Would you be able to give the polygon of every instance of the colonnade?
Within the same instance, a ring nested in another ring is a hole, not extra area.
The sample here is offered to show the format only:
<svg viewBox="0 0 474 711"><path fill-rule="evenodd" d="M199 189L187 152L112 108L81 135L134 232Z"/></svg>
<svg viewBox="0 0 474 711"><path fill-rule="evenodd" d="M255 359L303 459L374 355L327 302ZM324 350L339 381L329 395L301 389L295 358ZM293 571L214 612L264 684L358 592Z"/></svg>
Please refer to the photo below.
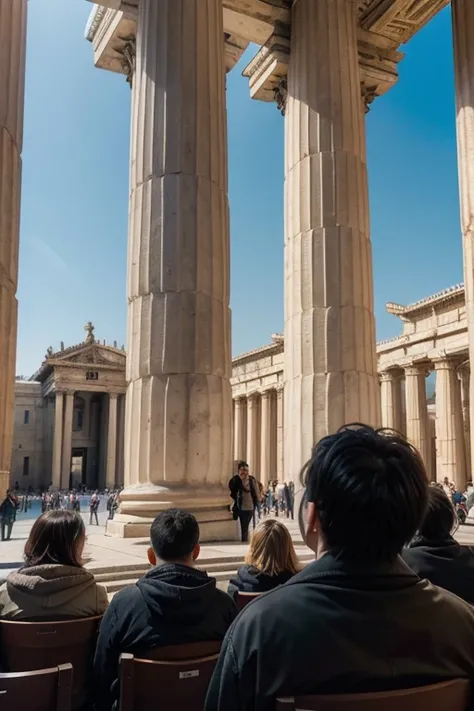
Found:
<svg viewBox="0 0 474 711"><path fill-rule="evenodd" d="M469 400L470 372L468 362L443 356L431 360L388 369L380 374L382 421L383 426L401 431L420 452L425 462L430 479L441 481L446 477L462 490L472 475L470 464L470 404ZM436 409L435 426L436 462L434 471L426 391L426 378L433 370L436 375Z"/></svg>

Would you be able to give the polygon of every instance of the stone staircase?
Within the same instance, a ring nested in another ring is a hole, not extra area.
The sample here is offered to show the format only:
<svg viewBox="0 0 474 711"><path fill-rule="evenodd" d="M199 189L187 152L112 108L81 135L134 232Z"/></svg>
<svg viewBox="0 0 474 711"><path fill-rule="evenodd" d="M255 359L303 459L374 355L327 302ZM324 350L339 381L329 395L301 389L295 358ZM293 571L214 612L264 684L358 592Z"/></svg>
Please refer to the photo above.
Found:
<svg viewBox="0 0 474 711"><path fill-rule="evenodd" d="M110 599L119 591L127 586L135 584L137 580L147 572L151 567L145 562L142 564L128 564L96 568L89 568L94 574L96 581L105 586ZM199 560L199 567L207 572L212 577L216 578L218 587L223 590L226 590L230 579L236 575L237 570L244 562L242 556L224 556ZM306 565L314 559L314 554L308 553L299 556L300 563Z"/></svg>

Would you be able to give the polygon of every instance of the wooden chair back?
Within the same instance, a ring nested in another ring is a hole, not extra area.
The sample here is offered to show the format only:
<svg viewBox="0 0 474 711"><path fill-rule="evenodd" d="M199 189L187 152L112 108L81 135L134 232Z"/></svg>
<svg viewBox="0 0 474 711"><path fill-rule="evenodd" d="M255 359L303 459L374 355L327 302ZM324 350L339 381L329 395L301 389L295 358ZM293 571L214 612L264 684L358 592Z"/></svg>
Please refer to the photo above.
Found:
<svg viewBox="0 0 474 711"><path fill-rule="evenodd" d="M222 642L220 641L204 641L202 642L188 643L177 645L173 645L154 648L144 655L140 655L140 659L156 661L166 661L164 662L200 659L219 654Z"/></svg>
<svg viewBox="0 0 474 711"><path fill-rule="evenodd" d="M277 700L276 711L419 711L423 709L431 711L468 711L470 699L470 681L465 679L457 679L428 686L387 692L339 695L323 695L305 696Z"/></svg>
<svg viewBox="0 0 474 711"><path fill-rule="evenodd" d="M239 590L237 598L237 608L239 612L244 609L245 606L252 601L260 596L263 593L254 593L240 592Z"/></svg>
<svg viewBox="0 0 474 711"><path fill-rule="evenodd" d="M208 687L219 655L215 653L204 657L191 657L198 649L197 645L181 645L162 649L172 650L171 655L174 659L164 660L138 659L129 654L122 654L120 660L120 711L154 711L158 708L163 711L203 711ZM183 650L188 646L188 654L184 657Z"/></svg>
<svg viewBox="0 0 474 711"><path fill-rule="evenodd" d="M22 710L35 711L72 711L72 695L73 671L71 663L56 668L33 671L12 673L0 673L0 711L18 711Z"/></svg>
<svg viewBox="0 0 474 711"><path fill-rule="evenodd" d="M70 663L74 668L73 699L73 709L79 709L86 699L91 678L91 665L95 649L101 616L73 620L50 622L22 622L6 620L0 620L0 644L5 669L10 672L23 672L59 666Z"/></svg>

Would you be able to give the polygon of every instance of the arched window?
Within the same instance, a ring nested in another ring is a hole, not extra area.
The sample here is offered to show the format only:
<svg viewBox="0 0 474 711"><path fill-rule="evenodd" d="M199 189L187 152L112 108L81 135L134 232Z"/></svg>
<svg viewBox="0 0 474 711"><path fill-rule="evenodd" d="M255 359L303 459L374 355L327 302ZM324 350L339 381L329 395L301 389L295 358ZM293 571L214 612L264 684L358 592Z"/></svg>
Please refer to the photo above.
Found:
<svg viewBox="0 0 474 711"><path fill-rule="evenodd" d="M73 432L82 432L84 425L84 418L85 402L83 398L76 396L74 400L73 428Z"/></svg>

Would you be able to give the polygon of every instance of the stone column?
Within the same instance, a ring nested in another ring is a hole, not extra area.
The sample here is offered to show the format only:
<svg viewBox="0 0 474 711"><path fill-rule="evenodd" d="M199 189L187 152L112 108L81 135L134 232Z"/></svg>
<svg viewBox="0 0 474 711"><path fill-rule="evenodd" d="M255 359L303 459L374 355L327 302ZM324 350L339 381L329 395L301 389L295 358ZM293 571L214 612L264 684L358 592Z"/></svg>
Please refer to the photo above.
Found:
<svg viewBox="0 0 474 711"><path fill-rule="evenodd" d="M430 464L431 460L429 450L428 425L428 420L426 390L426 366L419 366L413 365L405 369L406 422L406 434L407 438L418 450L423 458L429 480L431 477Z"/></svg>
<svg viewBox="0 0 474 711"><path fill-rule="evenodd" d="M116 393L109 393L109 399L108 422L107 449L106 478L106 486L109 490L115 488L116 484L116 465L117 443L117 403L118 397Z"/></svg>
<svg viewBox="0 0 474 711"><path fill-rule="evenodd" d="M464 491L466 484L466 475L464 453L464 438L459 380L457 376L455 363L447 359L439 359L434 362L436 373L436 450L437 480L441 482L446 477L455 483L457 489Z"/></svg>
<svg viewBox="0 0 474 711"><path fill-rule="evenodd" d="M54 433L53 450L52 473L52 485L56 490L61 488L62 447L63 435L63 428L64 396L62 391L56 389L55 400L55 416Z"/></svg>
<svg viewBox="0 0 474 711"><path fill-rule="evenodd" d="M68 390L65 394L65 398L63 438L62 459L61 484L61 489L68 489L70 484L71 465L72 455L72 436L74 405L74 392Z"/></svg>
<svg viewBox="0 0 474 711"><path fill-rule="evenodd" d="M402 433L402 413L401 390L401 375L396 371L388 370L380 374L380 378L381 388L380 392L381 398L382 426Z"/></svg>
<svg viewBox="0 0 474 711"><path fill-rule="evenodd" d="M260 459L260 480L266 488L270 479L271 469L271 458L272 432L271 428L272 422L271 410L272 404L272 390L267 390L262 392L261 399L261 436Z"/></svg>
<svg viewBox="0 0 474 711"><path fill-rule="evenodd" d="M260 464L258 456L259 447L258 444L259 430L258 426L259 414L258 409L259 401L259 397L257 393L253 393L247 397L247 461L252 475L258 475L259 473L258 468Z"/></svg>
<svg viewBox="0 0 474 711"><path fill-rule="evenodd" d="M9 485L14 423L14 395L17 329L17 291L21 177L21 157L23 134L23 119L27 0L0 0L0 370L1 376L0 399L0 497L3 498Z"/></svg>
<svg viewBox="0 0 474 711"><path fill-rule="evenodd" d="M351 421L380 425L380 405L373 306L373 289L365 137L365 111L361 96L357 35L357 9L354 0L299 0L293 4L291 49L286 112L286 183L285 278L285 468L296 479L314 444L323 436Z"/></svg>
<svg viewBox="0 0 474 711"><path fill-rule="evenodd" d="M118 401L118 442L117 451L116 482L117 486L122 487L124 480L124 439L125 417L125 399L124 395L120 395Z"/></svg>
<svg viewBox="0 0 474 711"><path fill-rule="evenodd" d="M283 386L278 386L276 392L276 411L277 433L277 457L276 472L278 481L283 481L285 477L284 464L284 425L283 421L284 401L284 390Z"/></svg>
<svg viewBox="0 0 474 711"><path fill-rule="evenodd" d="M470 399L469 395L470 385L470 368L469 363L464 363L458 370L461 388L461 403L463 419L465 453L466 471L466 478L472 478L473 473L471 469L471 443L470 436L471 432L470 423Z"/></svg>
<svg viewBox="0 0 474 711"><path fill-rule="evenodd" d="M244 426L244 418L246 407L246 399L243 397L237 397L235 400L234 433L234 460L241 460L245 459L245 448L244 433L245 435Z"/></svg>
<svg viewBox="0 0 474 711"><path fill-rule="evenodd" d="M201 541L236 537L237 528L230 515L227 482L232 470L232 417L229 287L229 248L226 105L223 14L221 0L141 0L138 9L136 59L132 96L130 216L128 264L128 327L125 482L120 511L108 532L119 535L148 535L150 521L159 510L172 505L191 509L201 522Z"/></svg>
<svg viewBox="0 0 474 711"><path fill-rule="evenodd" d="M456 90L457 120L458 164L461 213L461 224L463 236L465 302L468 329L469 351L469 360L474 364L474 159L474 41L474 3L470 0L452 0L452 9L454 44L454 55ZM470 381L470 421L474 421L474 379ZM472 439L474 432L470 431L470 456L474 458L474 448ZM474 459L472 459L469 466L470 471L474 472Z"/></svg>

